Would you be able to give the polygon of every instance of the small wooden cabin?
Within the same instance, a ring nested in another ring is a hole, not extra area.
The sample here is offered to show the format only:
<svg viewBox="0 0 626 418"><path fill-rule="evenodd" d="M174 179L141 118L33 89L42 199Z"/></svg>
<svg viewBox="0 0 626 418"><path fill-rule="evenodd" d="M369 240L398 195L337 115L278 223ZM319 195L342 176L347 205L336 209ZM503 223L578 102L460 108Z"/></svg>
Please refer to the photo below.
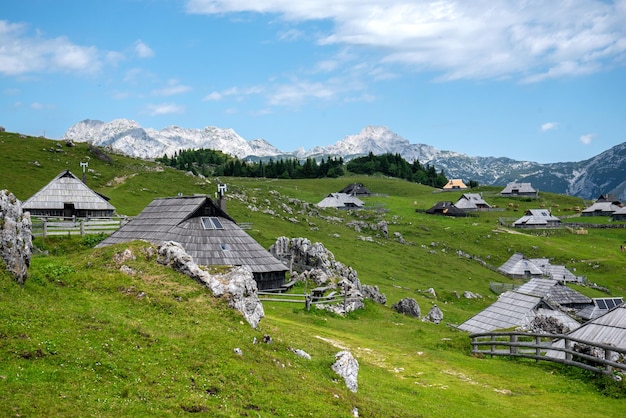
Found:
<svg viewBox="0 0 626 418"><path fill-rule="evenodd" d="M23 210L30 212L32 216L61 217L67 218L78 217L82 218L91 217L113 217L116 208L108 202L108 198L92 190L70 171L66 170L58 175L44 187L23 203Z"/></svg>

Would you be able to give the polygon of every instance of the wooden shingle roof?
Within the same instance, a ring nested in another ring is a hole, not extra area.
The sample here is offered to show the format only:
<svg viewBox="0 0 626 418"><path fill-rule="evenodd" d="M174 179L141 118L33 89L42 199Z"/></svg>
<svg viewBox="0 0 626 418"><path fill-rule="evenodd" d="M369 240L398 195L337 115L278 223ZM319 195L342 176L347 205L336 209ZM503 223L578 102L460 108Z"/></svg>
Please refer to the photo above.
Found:
<svg viewBox="0 0 626 418"><path fill-rule="evenodd" d="M115 207L108 202L105 198L91 189L70 171L67 170L62 172L58 175L45 186L23 203L23 208L25 211L32 210L63 210L65 204L73 204L76 209L81 210L99 210L114 211Z"/></svg>
<svg viewBox="0 0 626 418"><path fill-rule="evenodd" d="M603 315L584 324L577 329L567 334L569 336L600 344L612 345L626 350L626 305L621 305L609 311ZM565 353L557 351L548 351L545 355L557 358L563 358ZM563 340L556 340L552 346L563 347L564 343Z"/></svg>
<svg viewBox="0 0 626 418"><path fill-rule="evenodd" d="M523 254L519 253L515 253L502 265L496 271L508 276L519 277L539 277L543 275L542 270L528 259L524 258Z"/></svg>
<svg viewBox="0 0 626 418"><path fill-rule="evenodd" d="M355 196L344 193L331 193L316 205L319 207L324 208L360 208L364 206L364 202Z"/></svg>
<svg viewBox="0 0 626 418"><path fill-rule="evenodd" d="M461 324L458 328L465 331L472 332L485 332L502 329L506 329L519 326L523 324L529 312L538 306L541 301L541 297L520 293L516 291L508 291L501 294L496 302L491 305Z"/></svg>
<svg viewBox="0 0 626 418"><path fill-rule="evenodd" d="M254 273L261 273L277 271L288 271L287 267L273 256L235 223L233 219L216 205L212 200L205 196L162 198L153 200L140 214L103 241L100 245L111 245L140 239L159 244L166 241L179 242L198 265L221 265L246 266Z"/></svg>

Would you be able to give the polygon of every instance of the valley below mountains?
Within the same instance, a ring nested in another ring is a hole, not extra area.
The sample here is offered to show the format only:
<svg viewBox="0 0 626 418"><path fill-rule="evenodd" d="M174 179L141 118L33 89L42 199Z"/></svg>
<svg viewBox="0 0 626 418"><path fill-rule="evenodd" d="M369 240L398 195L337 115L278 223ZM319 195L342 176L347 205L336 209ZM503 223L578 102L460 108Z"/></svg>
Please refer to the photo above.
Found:
<svg viewBox="0 0 626 418"><path fill-rule="evenodd" d="M62 139L77 142L89 142L96 146L108 147L125 155L146 159L150 159L173 154L183 149L197 149L201 148L217 150L244 160L261 160L285 158L316 158L341 157L347 160L372 153L379 155L387 153L400 154L405 160L435 167L437 171L443 170L447 178L460 178L467 182L473 180L483 185L505 186L509 182L530 182L536 190L576 196L586 199L595 199L601 194L611 193L622 200L626 200L626 141L594 157L584 161L542 164L528 161L519 161L504 157L488 157L472 156L452 151L443 151L426 144L414 144L383 126L366 126L359 134L347 136L330 146L317 146L309 150L282 151L263 139L245 140L233 130L210 126L203 129L188 129L172 126L159 130L144 128L134 121L125 119L117 119L110 122L84 120L69 128Z"/></svg>

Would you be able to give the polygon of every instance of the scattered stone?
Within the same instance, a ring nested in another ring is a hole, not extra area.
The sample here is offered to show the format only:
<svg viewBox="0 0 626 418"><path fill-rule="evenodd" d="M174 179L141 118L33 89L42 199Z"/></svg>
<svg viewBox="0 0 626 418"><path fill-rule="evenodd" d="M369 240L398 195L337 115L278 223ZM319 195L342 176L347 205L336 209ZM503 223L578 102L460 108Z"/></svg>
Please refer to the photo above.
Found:
<svg viewBox="0 0 626 418"><path fill-rule="evenodd" d="M436 299L437 298L435 290L431 287L432 288L427 289L425 292L431 296Z"/></svg>
<svg viewBox="0 0 626 418"><path fill-rule="evenodd" d="M119 268L120 272L121 272L130 276L132 276L136 274L136 271L130 267L126 265L123 265Z"/></svg>
<svg viewBox="0 0 626 418"><path fill-rule="evenodd" d="M404 298L392 305L392 309L393 309L399 313L404 314L418 318L421 316L421 311L419 306L416 300L412 298Z"/></svg>
<svg viewBox="0 0 626 418"><path fill-rule="evenodd" d="M343 378L347 388L356 393L358 389L358 381L357 383L359 367L358 362L349 351L340 351L335 356L336 361L331 367L333 371Z"/></svg>
<svg viewBox="0 0 626 418"><path fill-rule="evenodd" d="M243 354L242 350L239 348L235 348L234 347L233 352L236 354L240 356L244 355Z"/></svg>
<svg viewBox="0 0 626 418"><path fill-rule="evenodd" d="M482 295L468 291L464 291L463 296L464 298L469 299L482 299Z"/></svg>
<svg viewBox="0 0 626 418"><path fill-rule="evenodd" d="M272 337L270 335L266 334L264 334L262 341L267 344L269 344L273 342Z"/></svg>
<svg viewBox="0 0 626 418"><path fill-rule="evenodd" d="M311 356L307 353L304 351L300 349L292 349L293 352L299 357L304 358L308 360L311 360Z"/></svg>
<svg viewBox="0 0 626 418"><path fill-rule="evenodd" d="M423 319L423 321L427 322L431 322L437 324L439 324L443 318L443 313L437 305L436 304L431 307L431 308L428 313Z"/></svg>

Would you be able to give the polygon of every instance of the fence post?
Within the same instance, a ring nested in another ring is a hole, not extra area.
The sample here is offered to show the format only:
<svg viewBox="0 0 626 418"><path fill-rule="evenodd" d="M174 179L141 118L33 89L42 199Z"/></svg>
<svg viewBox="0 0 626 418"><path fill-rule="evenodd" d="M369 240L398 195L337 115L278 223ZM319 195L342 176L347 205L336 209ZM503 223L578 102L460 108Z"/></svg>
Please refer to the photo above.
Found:
<svg viewBox="0 0 626 418"><path fill-rule="evenodd" d="M477 347L478 347L476 343L477 342L477 338L476 336L472 336L472 353L477 353L478 351Z"/></svg>
<svg viewBox="0 0 626 418"><path fill-rule="evenodd" d="M516 335L511 335L510 338L511 345L510 346L510 354L515 355L519 354L518 353L518 348L516 344L517 344L518 340L518 336Z"/></svg>
<svg viewBox="0 0 626 418"><path fill-rule="evenodd" d="M573 360L572 359L572 354L568 351L571 350L571 343L569 339L565 338L564 339L564 346L565 350L568 350L565 353L565 359L569 361Z"/></svg>
<svg viewBox="0 0 626 418"><path fill-rule="evenodd" d="M47 236L47 218L43 218L43 237L46 238Z"/></svg>
<svg viewBox="0 0 626 418"><path fill-rule="evenodd" d="M491 352L490 353L492 357L493 357L495 350L495 335L492 334L491 336L491 340L492 344L491 343L490 348Z"/></svg>
<svg viewBox="0 0 626 418"><path fill-rule="evenodd" d="M535 348L536 355L538 358L541 354L541 338L540 336L536 336L535 338L536 350ZM538 359L535 360L538 361Z"/></svg>
<svg viewBox="0 0 626 418"><path fill-rule="evenodd" d="M611 361L611 359L613 351L609 349L605 349L604 352L604 356L605 360L610 361ZM606 364L605 367L607 373L612 373L613 369L613 368L610 364Z"/></svg>
<svg viewBox="0 0 626 418"><path fill-rule="evenodd" d="M82 220L78 222L80 222L80 231L81 237L83 237L85 236L85 232L84 223L86 223Z"/></svg>

